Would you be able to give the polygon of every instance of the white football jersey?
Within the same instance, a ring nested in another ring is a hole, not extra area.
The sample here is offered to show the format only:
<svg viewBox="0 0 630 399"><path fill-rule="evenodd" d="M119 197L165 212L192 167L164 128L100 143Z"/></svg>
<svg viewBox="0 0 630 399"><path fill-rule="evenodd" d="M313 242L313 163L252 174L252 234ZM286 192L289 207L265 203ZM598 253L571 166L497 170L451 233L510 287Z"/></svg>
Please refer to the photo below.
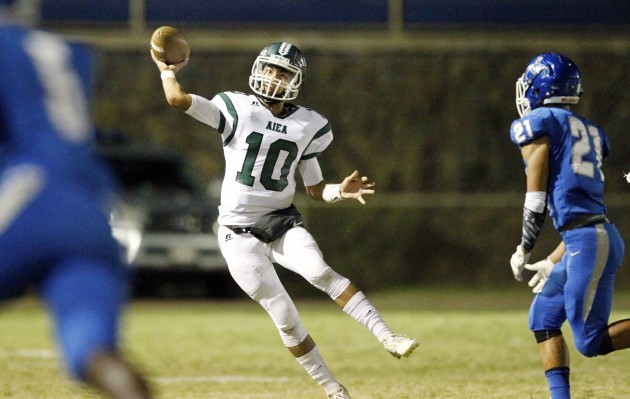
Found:
<svg viewBox="0 0 630 399"><path fill-rule="evenodd" d="M263 215L276 210L289 207L293 200L296 188L295 174L299 162L316 157L330 144L333 138L332 131L328 120L313 110L299 106L287 117L277 118L253 95L235 92L224 92L216 95L211 101L202 97L193 95L193 102L187 113L202 122L216 129L222 137L226 166L222 187L219 223L223 225L247 226L252 224Z"/></svg>

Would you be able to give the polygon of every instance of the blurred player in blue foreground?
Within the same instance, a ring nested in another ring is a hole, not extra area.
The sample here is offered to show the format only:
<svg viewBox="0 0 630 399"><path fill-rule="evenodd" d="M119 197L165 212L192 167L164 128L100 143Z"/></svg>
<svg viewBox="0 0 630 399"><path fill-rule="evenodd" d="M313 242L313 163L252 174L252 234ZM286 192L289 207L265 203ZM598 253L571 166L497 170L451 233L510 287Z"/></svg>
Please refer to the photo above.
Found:
<svg viewBox="0 0 630 399"><path fill-rule="evenodd" d="M2 1L0 8L0 99L0 301L14 298L32 285L41 295L54 319L58 339L69 371L73 376L97 387L113 398L140 399L152 397L144 381L119 352L117 345L118 322L123 306L127 287L126 270L120 259L120 250L112 235L106 211L107 203L112 195L113 182L110 173L92 151L93 128L89 112L90 54L87 47L69 44L57 36L24 28L8 20L7 1Z"/></svg>
<svg viewBox="0 0 630 399"><path fill-rule="evenodd" d="M524 268L536 272L529 284L537 294L530 308L529 323L537 341L552 399L570 399L569 368L569 353L561 331L562 326L568 319L578 351L589 358L630 347L630 318L609 324L615 277L624 255L624 242L614 224L609 221L603 199L604 177L601 167L610 150L608 138L602 129L585 118L571 111L571 105L577 104L582 93L580 72L574 62L561 54L545 53L534 58L516 84L516 105L521 118L511 124L511 140L520 147L527 171L527 191L524 205L522 239L510 261L514 277L521 282ZM562 242L546 259L532 265L527 264L544 222L547 206L556 230L560 233Z"/></svg>

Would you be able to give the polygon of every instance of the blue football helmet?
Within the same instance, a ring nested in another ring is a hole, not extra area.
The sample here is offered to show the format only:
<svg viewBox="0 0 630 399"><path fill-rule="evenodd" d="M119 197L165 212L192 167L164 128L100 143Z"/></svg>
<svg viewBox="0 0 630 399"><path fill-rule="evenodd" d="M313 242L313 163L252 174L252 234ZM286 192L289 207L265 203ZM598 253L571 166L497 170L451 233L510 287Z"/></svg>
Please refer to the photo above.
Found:
<svg viewBox="0 0 630 399"><path fill-rule="evenodd" d="M289 43L283 42L276 42L265 47L256 59L252 67L249 83L250 88L258 95L264 99L270 101L281 101L294 100L297 96L302 85L306 70L306 62L305 58L299 49L295 46ZM289 72L291 76L291 80L287 82L265 75L265 68L269 65L281 68Z"/></svg>
<svg viewBox="0 0 630 399"><path fill-rule="evenodd" d="M582 93L581 82L581 74L576 64L566 56L555 53L543 53L531 60L524 73L516 82L516 105L518 112L521 117L533 109L550 104L566 104L570 105L577 104Z"/></svg>

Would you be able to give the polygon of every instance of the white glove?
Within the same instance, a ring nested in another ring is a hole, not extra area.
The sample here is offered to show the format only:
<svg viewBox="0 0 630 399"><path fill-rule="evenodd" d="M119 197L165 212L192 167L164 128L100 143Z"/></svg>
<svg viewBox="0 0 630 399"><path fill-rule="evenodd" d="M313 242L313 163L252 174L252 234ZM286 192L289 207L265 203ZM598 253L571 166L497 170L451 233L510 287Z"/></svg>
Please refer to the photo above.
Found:
<svg viewBox="0 0 630 399"><path fill-rule="evenodd" d="M533 264L526 264L525 267L528 270L535 271L536 273L530 280L528 284L531 287L533 287L532 292L537 294L541 291L544 285L547 280L550 273L555 265L549 258L548 258Z"/></svg>
<svg viewBox="0 0 630 399"><path fill-rule="evenodd" d="M512 270L514 276L517 281L522 281L522 274L526 264L529 260L531 253L525 253L524 249L519 244L516 248L516 252L511 256L510 263Z"/></svg>

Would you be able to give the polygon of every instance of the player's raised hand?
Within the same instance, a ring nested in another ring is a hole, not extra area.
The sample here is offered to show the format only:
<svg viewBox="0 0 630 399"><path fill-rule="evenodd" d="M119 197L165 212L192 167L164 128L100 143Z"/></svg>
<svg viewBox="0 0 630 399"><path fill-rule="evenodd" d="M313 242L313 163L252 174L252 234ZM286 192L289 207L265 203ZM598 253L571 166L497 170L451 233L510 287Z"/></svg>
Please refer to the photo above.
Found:
<svg viewBox="0 0 630 399"><path fill-rule="evenodd" d="M169 65L163 62L156 58L155 54L151 51L150 50L151 57L157 66L160 71L161 72L168 71L172 71L176 73L183 68L188 64L189 58L187 58L183 61L179 63Z"/></svg>
<svg viewBox="0 0 630 399"><path fill-rule="evenodd" d="M343 199L357 199L362 204L366 203L362 196L364 194L374 194L375 182L370 182L366 176L360 176L359 172L356 169L352 174L344 179L340 185L340 193Z"/></svg>

